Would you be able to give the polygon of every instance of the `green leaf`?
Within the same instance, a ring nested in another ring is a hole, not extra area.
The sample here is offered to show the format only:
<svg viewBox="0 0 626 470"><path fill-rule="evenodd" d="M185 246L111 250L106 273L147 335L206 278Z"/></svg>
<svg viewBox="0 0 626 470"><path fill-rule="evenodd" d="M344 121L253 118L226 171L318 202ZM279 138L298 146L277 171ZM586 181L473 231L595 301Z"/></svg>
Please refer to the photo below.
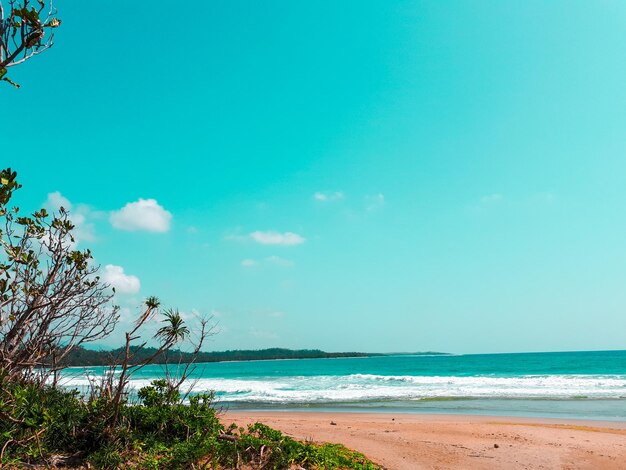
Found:
<svg viewBox="0 0 626 470"><path fill-rule="evenodd" d="M53 28L57 28L61 25L62 21L56 18L52 18L49 22L44 25L46 27Z"/></svg>

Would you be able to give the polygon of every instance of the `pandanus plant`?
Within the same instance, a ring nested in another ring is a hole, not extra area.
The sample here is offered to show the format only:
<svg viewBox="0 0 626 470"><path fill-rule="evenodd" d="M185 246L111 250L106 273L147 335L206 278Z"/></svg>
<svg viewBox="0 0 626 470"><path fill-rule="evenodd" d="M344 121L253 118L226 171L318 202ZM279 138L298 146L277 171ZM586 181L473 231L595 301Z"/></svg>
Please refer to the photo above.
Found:
<svg viewBox="0 0 626 470"><path fill-rule="evenodd" d="M186 339L189 335L189 330L187 327L178 310L170 309L164 312L164 321L166 325L159 329L154 337L161 339L164 344L175 344Z"/></svg>
<svg viewBox="0 0 626 470"><path fill-rule="evenodd" d="M113 380L116 369L112 368L109 375L111 379L109 381L114 413L113 420L117 420L119 407L126 392L128 384L132 375L142 368L151 363L159 356L177 344L186 340L190 333L179 311L175 309L169 309L163 312L162 326L153 337L160 343L154 353L147 357L138 359L140 351L148 344L146 340L137 345L132 345L135 341L141 339L141 335L137 333L146 323L154 318L158 313L160 302L157 297L148 297L144 303L145 309L136 322L132 330L124 334L126 339L123 357L117 363L121 364L117 380Z"/></svg>

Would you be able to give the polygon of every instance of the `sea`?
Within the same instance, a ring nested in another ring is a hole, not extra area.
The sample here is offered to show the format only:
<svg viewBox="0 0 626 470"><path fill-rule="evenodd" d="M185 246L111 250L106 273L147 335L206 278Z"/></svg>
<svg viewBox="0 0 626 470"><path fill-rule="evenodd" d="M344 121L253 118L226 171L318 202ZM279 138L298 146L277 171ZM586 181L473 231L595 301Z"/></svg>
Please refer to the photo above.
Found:
<svg viewBox="0 0 626 470"><path fill-rule="evenodd" d="M215 391L215 404L222 409L241 410L368 412L446 414L465 414L626 421L626 351L594 351L590 352L569 352L449 355L392 355L351 358L276 360L208 363L197 364L189 382L193 387L191 393ZM102 367L72 368L65 371L62 382L64 386L85 391L88 384L88 376L95 377L103 372ZM164 375L163 365L151 365L140 370L131 378L130 389L136 391Z"/></svg>

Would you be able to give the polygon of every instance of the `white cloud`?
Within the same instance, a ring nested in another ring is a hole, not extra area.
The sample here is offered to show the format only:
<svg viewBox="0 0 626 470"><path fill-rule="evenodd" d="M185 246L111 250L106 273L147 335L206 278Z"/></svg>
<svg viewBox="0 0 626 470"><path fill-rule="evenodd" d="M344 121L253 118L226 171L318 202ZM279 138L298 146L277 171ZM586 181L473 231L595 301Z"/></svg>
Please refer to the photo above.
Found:
<svg viewBox="0 0 626 470"><path fill-rule="evenodd" d="M224 316L225 312L220 311L215 309L214 308L211 312L210 316L213 317L217 318L222 317Z"/></svg>
<svg viewBox="0 0 626 470"><path fill-rule="evenodd" d="M318 192L314 193L313 198L318 201L325 202L330 202L342 199L344 198L344 193L340 191L336 191L334 192Z"/></svg>
<svg viewBox="0 0 626 470"><path fill-rule="evenodd" d="M131 311L131 308L125 306L119 308L120 321L122 321L128 323L132 322L132 321L136 320L136 313L133 311Z"/></svg>
<svg viewBox="0 0 626 470"><path fill-rule="evenodd" d="M251 267L255 267L263 264L266 265L271 265L283 267L291 267L295 264L293 261L277 256L269 256L262 260L258 261L254 259L248 258L244 259L240 262L241 266L248 268Z"/></svg>
<svg viewBox="0 0 626 470"><path fill-rule="evenodd" d="M172 218L172 214L166 210L154 199L145 199L141 198L135 202L127 203L122 209L112 212L109 219L114 228L129 231L137 231L142 230L154 232L168 232Z"/></svg>
<svg viewBox="0 0 626 470"><path fill-rule="evenodd" d="M265 259L266 262L277 266L286 267L290 267L294 266L294 262L290 260L282 258L278 256L273 255L266 258Z"/></svg>
<svg viewBox="0 0 626 470"><path fill-rule="evenodd" d="M119 266L109 264L104 267L104 272L102 276L102 280L116 289L117 292L127 294L137 293L140 288L140 282L139 278L133 275L128 275L124 273L124 269L120 266Z"/></svg>
<svg viewBox="0 0 626 470"><path fill-rule="evenodd" d="M366 196L365 201L366 199L366 209L369 211L380 209L385 205L385 196L381 193L379 193L374 195Z"/></svg>
<svg viewBox="0 0 626 470"><path fill-rule="evenodd" d="M260 244L273 245L280 245L289 246L298 245L304 243L305 238L298 234L291 232L287 232L281 233L273 231L255 231L249 235L251 239Z"/></svg>
<svg viewBox="0 0 626 470"><path fill-rule="evenodd" d="M44 203L44 207L52 210L57 211L62 207L68 211L72 209L72 203L58 191L56 191L48 194L46 202Z"/></svg>
<svg viewBox="0 0 626 470"><path fill-rule="evenodd" d="M82 204L75 207L68 198L62 195L58 190L49 194L43 206L50 211L58 212L62 206L69 213L68 217L74 226L73 234L76 244L82 241L91 241L95 240L95 229L93 224L88 222L87 218L94 215L88 206Z"/></svg>
<svg viewBox="0 0 626 470"><path fill-rule="evenodd" d="M496 203L502 200L503 199L503 195L498 193L494 193L489 195L483 196L480 201L484 204L491 204Z"/></svg>
<svg viewBox="0 0 626 470"><path fill-rule="evenodd" d="M89 211L87 210L83 213L78 209L74 211L74 213L70 214L70 219L75 227L74 232L74 237L77 242L84 241L91 241L95 240L95 229L93 224L87 222L87 216L89 215Z"/></svg>

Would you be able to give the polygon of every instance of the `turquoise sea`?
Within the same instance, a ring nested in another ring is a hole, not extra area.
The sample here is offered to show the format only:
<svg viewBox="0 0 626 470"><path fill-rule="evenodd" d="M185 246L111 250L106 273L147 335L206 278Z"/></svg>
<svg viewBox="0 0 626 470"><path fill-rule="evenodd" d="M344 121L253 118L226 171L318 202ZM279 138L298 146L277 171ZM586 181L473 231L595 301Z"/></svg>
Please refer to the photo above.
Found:
<svg viewBox="0 0 626 470"><path fill-rule="evenodd" d="M192 378L195 392L214 390L219 405L228 409L336 411L475 414L613 420L626 420L626 351L452 355L438 356L398 355L358 358L285 360L212 363L198 364ZM64 380L65 386L82 388L87 385L86 375L99 375L101 368L74 368L67 371ZM162 366L148 366L134 376L130 386L135 390L148 384L152 380L163 376Z"/></svg>

